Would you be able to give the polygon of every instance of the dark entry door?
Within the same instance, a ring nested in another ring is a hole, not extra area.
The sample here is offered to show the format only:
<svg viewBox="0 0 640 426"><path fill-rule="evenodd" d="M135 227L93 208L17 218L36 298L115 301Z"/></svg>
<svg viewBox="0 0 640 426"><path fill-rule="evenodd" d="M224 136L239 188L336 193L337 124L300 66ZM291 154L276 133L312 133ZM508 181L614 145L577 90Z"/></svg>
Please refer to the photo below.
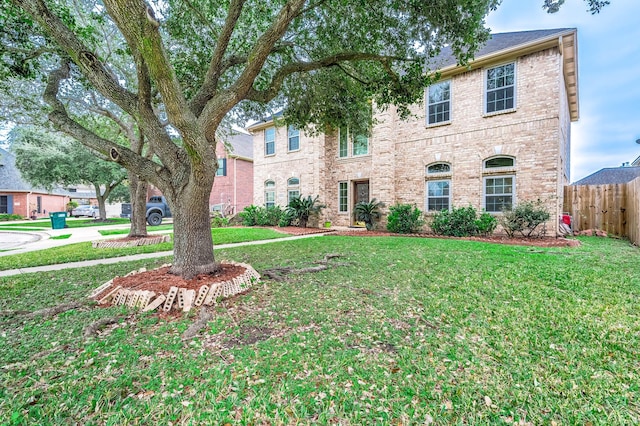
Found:
<svg viewBox="0 0 640 426"><path fill-rule="evenodd" d="M367 203L369 202L369 181L364 181L360 182L354 182L354 192L355 196L354 201L354 205L360 202ZM364 227L365 223L364 222L354 221L354 226Z"/></svg>

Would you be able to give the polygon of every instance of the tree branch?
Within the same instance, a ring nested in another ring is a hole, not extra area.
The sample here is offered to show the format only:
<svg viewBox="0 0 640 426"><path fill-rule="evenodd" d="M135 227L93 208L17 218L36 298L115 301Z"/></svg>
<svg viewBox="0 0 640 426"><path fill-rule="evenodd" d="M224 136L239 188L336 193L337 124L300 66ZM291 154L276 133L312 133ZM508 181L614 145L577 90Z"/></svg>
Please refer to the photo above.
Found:
<svg viewBox="0 0 640 426"><path fill-rule="evenodd" d="M390 75L397 76L388 66L389 61L398 60L408 60L404 58L378 55L359 52L342 52L316 61L308 62L299 62L288 64L284 66L276 72L267 90L259 91L251 89L247 96L248 100L256 101L264 103L271 101L279 92L284 81L287 77L295 73L311 71L332 66L336 66L343 62L366 61L374 61L388 65L385 68Z"/></svg>
<svg viewBox="0 0 640 426"><path fill-rule="evenodd" d="M83 73L96 88L106 97L115 103L128 113L135 117L137 101L135 95L121 87L118 80L104 65L92 51L80 41L73 32L69 30L59 17L52 13L43 0L10 0L17 6L22 8L28 12L60 46L73 61L82 69Z"/></svg>
<svg viewBox="0 0 640 426"><path fill-rule="evenodd" d="M198 119L203 128L216 128L223 119L227 112L241 100L246 98L247 93L252 89L252 85L277 42L282 38L291 23L299 14L303 8L306 0L289 0L282 8L270 26L257 40L254 47L248 55L247 65L235 83L227 89L220 92L208 102Z"/></svg>
<svg viewBox="0 0 640 426"><path fill-rule="evenodd" d="M110 159L128 168L133 168L142 179L155 183L162 179L168 180L172 177L167 169L151 161L142 157L129 149L101 137L92 132L70 118L64 106L57 97L61 81L68 77L70 70L70 64L65 61L59 68L51 72L43 97L45 101L52 107L49 117L50 121L61 131L68 134L86 146L106 156Z"/></svg>
<svg viewBox="0 0 640 426"><path fill-rule="evenodd" d="M245 0L232 0L230 5L228 14L218 40L203 83L191 102L191 110L198 116L212 95L215 91L218 81L224 70L223 64L223 60L236 24L240 17Z"/></svg>

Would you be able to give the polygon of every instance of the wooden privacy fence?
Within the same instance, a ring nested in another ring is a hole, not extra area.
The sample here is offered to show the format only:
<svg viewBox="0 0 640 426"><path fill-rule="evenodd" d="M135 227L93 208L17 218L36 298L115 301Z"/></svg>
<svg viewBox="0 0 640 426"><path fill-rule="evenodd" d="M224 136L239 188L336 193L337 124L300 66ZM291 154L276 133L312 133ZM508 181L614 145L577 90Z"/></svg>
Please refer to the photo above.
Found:
<svg viewBox="0 0 640 426"><path fill-rule="evenodd" d="M626 184L590 185L566 186L564 190L564 205L563 210L571 215L573 219L572 225L575 231L590 229L601 229L610 234L627 237L636 245L640 245L640 177Z"/></svg>

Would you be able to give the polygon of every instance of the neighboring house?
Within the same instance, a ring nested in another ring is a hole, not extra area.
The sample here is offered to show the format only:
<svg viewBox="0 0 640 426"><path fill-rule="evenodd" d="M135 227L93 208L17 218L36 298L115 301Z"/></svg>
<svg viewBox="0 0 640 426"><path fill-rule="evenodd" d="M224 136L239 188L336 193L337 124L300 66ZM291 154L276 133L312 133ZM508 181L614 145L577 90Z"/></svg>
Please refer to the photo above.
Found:
<svg viewBox="0 0 640 426"><path fill-rule="evenodd" d="M0 213L16 214L26 217L48 217L49 212L62 211L66 211L66 205L70 199L70 195L67 191L60 189L55 189L51 191L40 188L34 188L22 179L21 175L15 164L15 157L12 153L0 148Z"/></svg>
<svg viewBox="0 0 640 426"><path fill-rule="evenodd" d="M627 166L612 168L604 168L572 184L573 186L584 185L599 185L620 184L624 184L632 181L640 176L640 165L638 166Z"/></svg>
<svg viewBox="0 0 640 426"><path fill-rule="evenodd" d="M398 203L414 204L426 212L469 205L497 214L523 200L542 200L553 215L546 229L557 231L557 217L562 213L563 191L569 180L570 154L570 123L578 119L577 33L575 29L554 29L496 34L477 53L474 61L467 67L457 66L455 58L446 52L431 61L441 74L440 79L425 91L425 105L412 108L415 117L402 121L393 108L374 114L377 121L369 135L353 135L346 129L339 129L316 136L309 136L293 128L275 127L272 119L249 127L254 136L254 204L285 206L292 195L318 195L326 206L321 221L330 220L334 225L349 226L354 224L353 209L357 202L375 198L388 206Z"/></svg>
<svg viewBox="0 0 640 426"><path fill-rule="evenodd" d="M631 164L633 166L640 166L640 156L637 156L639 157L635 159Z"/></svg>
<svg viewBox="0 0 640 426"><path fill-rule="evenodd" d="M244 133L237 133L222 139L217 143L216 152L218 159L218 168L209 200L211 210L224 211L225 215L234 214L242 210L253 203L253 139L251 135ZM156 188L150 186L149 195L159 195L162 193Z"/></svg>

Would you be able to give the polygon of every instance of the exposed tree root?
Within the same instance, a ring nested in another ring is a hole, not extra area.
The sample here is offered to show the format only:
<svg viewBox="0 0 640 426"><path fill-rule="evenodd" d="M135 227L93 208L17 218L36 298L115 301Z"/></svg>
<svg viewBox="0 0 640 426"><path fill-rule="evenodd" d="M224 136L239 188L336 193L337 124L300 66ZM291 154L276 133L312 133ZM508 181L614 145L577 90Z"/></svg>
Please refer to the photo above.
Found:
<svg viewBox="0 0 640 426"><path fill-rule="evenodd" d="M37 317L49 318L64 312L86 306L90 303L85 302L71 302L52 307L39 310L26 314L25 317L29 319ZM92 303L96 302L91 302Z"/></svg>
<svg viewBox="0 0 640 426"><path fill-rule="evenodd" d="M187 341L193 339L207 324L213 317L215 315L208 308L203 306L200 310L198 319L188 327L188 329L183 333L182 338L183 341Z"/></svg>
<svg viewBox="0 0 640 426"><path fill-rule="evenodd" d="M332 259L343 256L339 254L326 254L323 259L315 262L318 266L307 267L305 268L284 267L270 268L261 272L261 276L277 281L283 281L285 275L292 274L299 274L319 272L337 266L348 266L348 263L328 263Z"/></svg>
<svg viewBox="0 0 640 426"><path fill-rule="evenodd" d="M103 318L92 323L83 329L83 336L85 339L93 336L98 334L97 333L108 325L116 323L121 319L125 317L122 316L117 316L113 317Z"/></svg>

